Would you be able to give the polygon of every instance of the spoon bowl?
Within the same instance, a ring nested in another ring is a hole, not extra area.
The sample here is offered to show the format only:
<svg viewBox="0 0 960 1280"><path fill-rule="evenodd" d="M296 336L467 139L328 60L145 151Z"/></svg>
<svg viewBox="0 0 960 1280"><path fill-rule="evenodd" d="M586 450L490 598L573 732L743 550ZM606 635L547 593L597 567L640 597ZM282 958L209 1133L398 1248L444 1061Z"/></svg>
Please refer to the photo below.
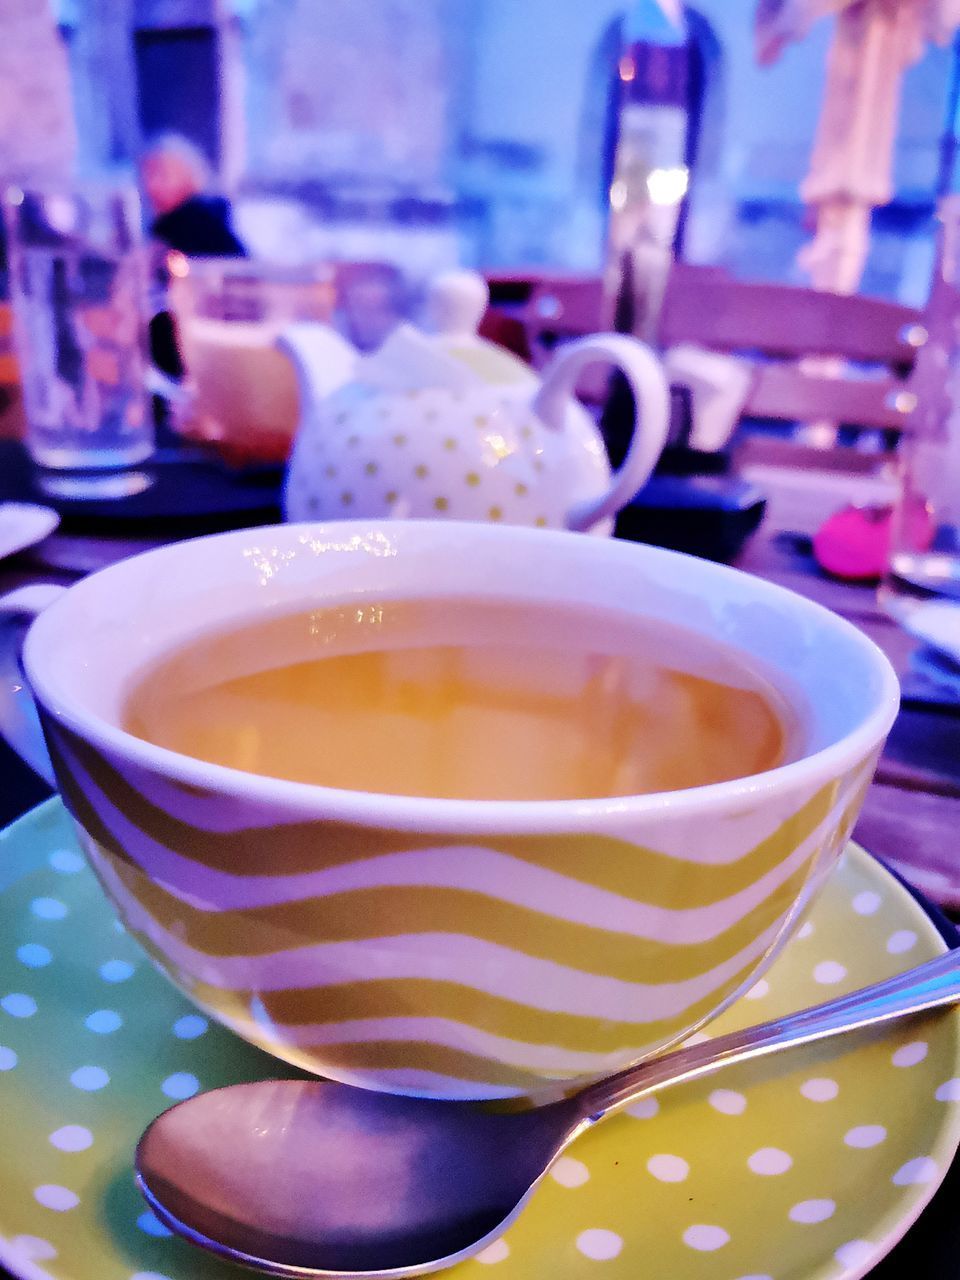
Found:
<svg viewBox="0 0 960 1280"><path fill-rule="evenodd" d="M175 1232L220 1256L275 1275L304 1278L329 1276L398 1277L441 1270L482 1250L511 1225L534 1188L563 1150L592 1124L664 1086L698 1078L727 1065L948 1004L960 999L960 952L950 952L901 975L808 1010L670 1053L593 1084L575 1095L538 1108L511 1112L495 1106L410 1098L319 1081L270 1081L226 1087L180 1103L158 1117L145 1132L135 1153L138 1184L157 1216Z"/></svg>

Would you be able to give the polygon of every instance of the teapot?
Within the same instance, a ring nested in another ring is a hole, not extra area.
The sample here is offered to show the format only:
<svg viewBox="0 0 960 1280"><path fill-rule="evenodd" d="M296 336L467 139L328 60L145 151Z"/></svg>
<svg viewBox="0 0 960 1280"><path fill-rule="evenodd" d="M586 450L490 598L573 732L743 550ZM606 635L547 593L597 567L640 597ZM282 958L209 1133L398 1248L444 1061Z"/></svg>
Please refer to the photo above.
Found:
<svg viewBox="0 0 960 1280"><path fill-rule="evenodd" d="M426 330L401 323L374 354L360 356L334 330L315 324L289 326L279 341L298 371L301 417L289 464L284 509L290 521L355 517L452 518L609 533L614 515L645 484L665 444L669 418L669 388L657 357L638 340L618 334L595 335L567 344L550 363L542 380L516 356L477 335L489 299L485 280L474 272L454 271L435 278L428 293ZM599 430L572 392L585 367L599 361L620 369L632 388L636 414L631 444L621 468L612 474Z"/></svg>

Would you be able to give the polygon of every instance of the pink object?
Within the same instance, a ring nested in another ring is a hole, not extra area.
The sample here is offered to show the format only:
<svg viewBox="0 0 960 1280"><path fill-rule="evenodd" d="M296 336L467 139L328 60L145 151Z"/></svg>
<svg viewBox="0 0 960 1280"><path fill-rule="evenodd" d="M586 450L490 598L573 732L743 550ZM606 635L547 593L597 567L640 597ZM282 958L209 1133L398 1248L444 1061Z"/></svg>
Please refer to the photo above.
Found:
<svg viewBox="0 0 960 1280"><path fill-rule="evenodd" d="M820 567L834 576L847 581L877 581L885 572L889 559L894 509L889 506L869 506L859 507L851 505L836 512L821 526L813 540L813 554ZM918 550L927 550L932 543L934 531L932 516L925 504L917 503L908 515L910 542Z"/></svg>

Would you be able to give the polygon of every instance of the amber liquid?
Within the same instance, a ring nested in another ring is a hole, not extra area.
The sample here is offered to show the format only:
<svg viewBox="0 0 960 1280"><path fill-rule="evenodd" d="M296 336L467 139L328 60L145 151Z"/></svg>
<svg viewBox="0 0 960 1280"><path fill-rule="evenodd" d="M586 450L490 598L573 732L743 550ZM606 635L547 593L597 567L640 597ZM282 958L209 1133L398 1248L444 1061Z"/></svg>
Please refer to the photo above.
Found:
<svg viewBox="0 0 960 1280"><path fill-rule="evenodd" d="M751 775L774 767L798 752L799 719L765 674L739 652L683 630L613 611L488 599L424 599L331 607L247 624L192 640L140 676L126 702L124 726L138 737L189 756L253 773L349 790L443 798L518 800L586 799L675 790Z"/></svg>

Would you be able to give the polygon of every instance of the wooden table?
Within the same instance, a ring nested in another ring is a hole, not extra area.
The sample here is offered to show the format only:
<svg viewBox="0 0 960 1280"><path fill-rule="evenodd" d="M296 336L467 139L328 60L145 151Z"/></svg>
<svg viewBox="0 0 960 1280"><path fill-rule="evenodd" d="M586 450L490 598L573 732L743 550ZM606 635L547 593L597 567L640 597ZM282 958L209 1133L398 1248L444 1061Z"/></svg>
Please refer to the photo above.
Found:
<svg viewBox="0 0 960 1280"><path fill-rule="evenodd" d="M954 855L956 831L960 821L960 712L907 703L897 720L855 835L869 849L950 911L960 917L960 854ZM861 628L883 648L900 674L907 672L914 643L878 609L873 588L836 583L818 575L802 535L812 533L805 515L809 504L790 500L791 475L785 471L781 478L765 475L764 486L781 485L771 509L778 516L763 527L741 557L741 568L792 589L842 614ZM942 1280L960 1276L960 1163L958 1159L930 1207L888 1258L871 1273L871 1280ZM84 574L155 544L157 540L134 541L70 536L57 533L39 548L0 564L0 593L36 579L69 583ZM34 804L45 789L12 762L8 754L0 757L0 821L5 821Z"/></svg>

